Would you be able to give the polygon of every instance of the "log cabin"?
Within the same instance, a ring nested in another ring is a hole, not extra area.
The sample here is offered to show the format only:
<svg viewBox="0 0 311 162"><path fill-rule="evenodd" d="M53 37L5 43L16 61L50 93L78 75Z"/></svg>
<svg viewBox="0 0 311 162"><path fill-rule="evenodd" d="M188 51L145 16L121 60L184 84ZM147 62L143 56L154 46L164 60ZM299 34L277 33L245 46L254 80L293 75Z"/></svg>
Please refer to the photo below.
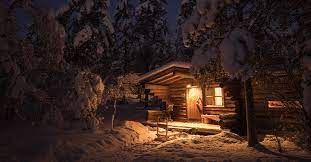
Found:
<svg viewBox="0 0 311 162"><path fill-rule="evenodd" d="M173 105L172 115L172 119L176 121L188 122L191 121L214 124L218 124L223 128L229 129L240 134L246 134L245 103L245 94L243 84L239 79L231 80L224 83L210 83L205 87L200 86L198 82L191 73L191 64L184 62L172 62L140 76L139 83L144 87L144 93L145 107L150 111L147 120L155 120L155 119L151 112L160 112L158 111L153 111L154 107L150 101L152 99L156 99L163 103L163 111L170 105ZM252 83L255 120L257 130L271 130L279 122L284 122L279 120L283 114L285 105L282 99L275 97L277 95L271 95L271 87L283 93L292 97L292 101L286 102L292 104L292 103L296 104L299 99L297 92L288 85L285 73L275 73L279 79L274 81L275 82L267 86L262 86L258 80L253 80ZM292 113L288 113L284 116L288 119L292 119L291 122L295 122L296 117Z"/></svg>

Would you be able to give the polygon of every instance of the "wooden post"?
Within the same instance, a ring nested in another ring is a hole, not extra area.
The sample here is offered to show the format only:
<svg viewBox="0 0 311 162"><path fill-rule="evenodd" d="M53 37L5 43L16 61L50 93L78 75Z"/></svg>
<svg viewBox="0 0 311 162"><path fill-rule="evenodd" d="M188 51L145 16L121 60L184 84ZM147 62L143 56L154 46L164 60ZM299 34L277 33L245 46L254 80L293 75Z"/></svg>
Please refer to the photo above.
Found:
<svg viewBox="0 0 311 162"><path fill-rule="evenodd" d="M157 116L157 130L156 128L157 133L156 134L158 138L159 136L159 118L161 117Z"/></svg>
<svg viewBox="0 0 311 162"><path fill-rule="evenodd" d="M148 106L149 98L149 94L150 90L149 89L145 89L145 107L146 109L149 105Z"/></svg>
<svg viewBox="0 0 311 162"><path fill-rule="evenodd" d="M204 114L205 105L207 105L206 94L206 84L203 84L202 89L202 114Z"/></svg>
<svg viewBox="0 0 311 162"><path fill-rule="evenodd" d="M258 142L256 132L255 124L255 120L253 100L253 94L252 90L251 79L246 79L248 80L244 81L245 99L246 118L247 128L247 132L248 146L251 147L252 147L259 143Z"/></svg>
<svg viewBox="0 0 311 162"><path fill-rule="evenodd" d="M168 140L168 117L166 117L166 140Z"/></svg>

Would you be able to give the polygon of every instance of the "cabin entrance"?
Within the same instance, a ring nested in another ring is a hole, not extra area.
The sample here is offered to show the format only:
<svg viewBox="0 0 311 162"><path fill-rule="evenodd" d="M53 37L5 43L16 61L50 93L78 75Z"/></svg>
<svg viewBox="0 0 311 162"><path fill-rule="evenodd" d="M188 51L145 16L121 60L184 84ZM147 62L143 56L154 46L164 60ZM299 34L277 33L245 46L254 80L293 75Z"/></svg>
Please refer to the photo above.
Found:
<svg viewBox="0 0 311 162"><path fill-rule="evenodd" d="M187 104L187 118L190 119L195 120L199 120L201 119L201 115L203 110L202 101L202 89L199 87L189 87L191 88L187 88L187 98L186 96Z"/></svg>

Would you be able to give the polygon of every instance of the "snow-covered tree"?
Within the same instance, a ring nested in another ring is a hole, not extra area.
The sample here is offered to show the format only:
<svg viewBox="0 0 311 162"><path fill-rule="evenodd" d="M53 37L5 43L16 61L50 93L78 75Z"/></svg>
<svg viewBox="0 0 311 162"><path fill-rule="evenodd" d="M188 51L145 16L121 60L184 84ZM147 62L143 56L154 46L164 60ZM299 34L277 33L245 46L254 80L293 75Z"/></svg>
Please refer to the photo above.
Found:
<svg viewBox="0 0 311 162"><path fill-rule="evenodd" d="M135 57L137 68L140 72L145 72L155 68L160 65L166 62L170 55L170 42L168 36L168 30L167 19L166 17L167 13L165 8L167 3L166 0L140 0L135 12L136 22L134 26L135 34L134 32L135 37L135 41L136 53Z"/></svg>
<svg viewBox="0 0 311 162"><path fill-rule="evenodd" d="M63 27L57 21L52 13L36 7L31 1L14 1L5 6L1 0L0 5L0 20L1 24L0 31L1 36L0 41L1 42L0 49L1 53L0 58L0 85L1 89L0 102L1 102L0 117L4 114L9 114L6 119L12 120L18 117L23 120L29 120L39 124L44 123L62 127L64 121L71 122L75 119L75 121L81 121L84 128L96 128L98 123L96 116L96 109L101 103L104 87L101 77L88 71L82 71L69 65L64 58L65 33ZM16 17L15 10L20 9L31 16L30 22L33 23L27 31L26 37L18 37ZM70 111L70 115L66 114Z"/></svg>
<svg viewBox="0 0 311 162"><path fill-rule="evenodd" d="M182 32L183 26L187 19L190 17L196 2L195 0L184 0L182 1L181 2L181 6L179 14L177 18L177 26L176 33L177 31L177 36L175 44L176 48L177 58L180 60L188 61L192 59L191 58L193 54L193 48L186 48L184 45L183 41Z"/></svg>
<svg viewBox="0 0 311 162"><path fill-rule="evenodd" d="M133 40L134 40L134 26L133 26L135 22L135 9L133 5L133 1L131 0L118 0L117 6L116 8L116 12L114 15L115 36L114 41L114 45L113 43L114 48L113 52L117 55L115 62L117 67L119 67L119 69L122 74L130 72L133 68L135 56L134 51L135 48Z"/></svg>
<svg viewBox="0 0 311 162"><path fill-rule="evenodd" d="M301 17L302 23L302 29L300 34L302 42L299 44L302 45L301 49L301 55L303 59L303 66L304 70L303 79L304 83L302 84L303 90L303 104L306 111L309 116L311 116L311 99L310 101L311 95L311 44L310 25L310 21L309 21L311 18L309 14L310 10L311 4L310 2L308 2L304 5L303 16Z"/></svg>
<svg viewBox="0 0 311 162"><path fill-rule="evenodd" d="M63 26L58 23L55 18L52 12L48 13L41 12L43 13L39 13L33 17L33 21L30 27L29 27L26 39L32 45L33 53L33 59L36 58L32 63L33 68L41 68L41 69L45 68L51 70L53 69L62 71L64 67L64 53L63 51L65 47L64 36L65 38L65 32Z"/></svg>
<svg viewBox="0 0 311 162"><path fill-rule="evenodd" d="M278 67L286 71L289 64L287 60L291 60L293 56L298 55L295 51L297 40L297 33L299 26L299 17L303 1L271 1L267 0L263 1L257 0L252 1L244 0L237 1L209 0L197 0L196 5L190 17L184 24L183 29L184 46L193 46L199 44L208 44L210 48L218 48L222 59L223 68L230 76L242 78L245 82L246 96L246 100L251 104L251 88L251 84L250 79L255 77L271 75L271 68ZM282 64L277 65L270 60L282 61L282 59L276 60L278 58L285 58ZM256 143L255 139L249 141L251 146ZM252 133L251 138L254 137L254 129L248 133ZM296 74L290 76L298 76L296 71L291 71ZM248 120L253 117L248 116ZM253 124L250 121L249 125ZM250 111L249 115L252 115Z"/></svg>
<svg viewBox="0 0 311 162"><path fill-rule="evenodd" d="M66 33L66 39L65 58L68 63L72 64L84 69L87 68L98 73L103 75L103 74L107 73L108 68L111 64L111 46L112 38L111 36L114 31L113 26L108 16L108 0L72 0L68 2L67 6L65 6L58 11L58 19L60 23L64 26Z"/></svg>

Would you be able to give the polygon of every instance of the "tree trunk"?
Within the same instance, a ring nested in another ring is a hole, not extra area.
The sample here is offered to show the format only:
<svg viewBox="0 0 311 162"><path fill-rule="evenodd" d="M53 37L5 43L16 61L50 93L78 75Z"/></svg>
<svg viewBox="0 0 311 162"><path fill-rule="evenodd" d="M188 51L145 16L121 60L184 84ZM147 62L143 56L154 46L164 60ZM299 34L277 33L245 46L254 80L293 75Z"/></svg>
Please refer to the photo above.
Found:
<svg viewBox="0 0 311 162"><path fill-rule="evenodd" d="M203 109L205 109L204 106L207 105L206 94L206 84L203 84L202 89L202 113L203 115L205 110Z"/></svg>
<svg viewBox="0 0 311 162"><path fill-rule="evenodd" d="M114 111L112 115L112 118L111 121L112 119L111 124L111 128L113 131L114 127L114 122L116 114L116 100L114 100L114 106L113 104L114 110Z"/></svg>
<svg viewBox="0 0 311 162"><path fill-rule="evenodd" d="M254 117L255 119L254 111L253 98L253 94L251 82L251 79L247 79L244 83L245 97L245 104L246 114L247 132L248 146L251 147L252 147L259 143L258 142L256 133L255 122Z"/></svg>

